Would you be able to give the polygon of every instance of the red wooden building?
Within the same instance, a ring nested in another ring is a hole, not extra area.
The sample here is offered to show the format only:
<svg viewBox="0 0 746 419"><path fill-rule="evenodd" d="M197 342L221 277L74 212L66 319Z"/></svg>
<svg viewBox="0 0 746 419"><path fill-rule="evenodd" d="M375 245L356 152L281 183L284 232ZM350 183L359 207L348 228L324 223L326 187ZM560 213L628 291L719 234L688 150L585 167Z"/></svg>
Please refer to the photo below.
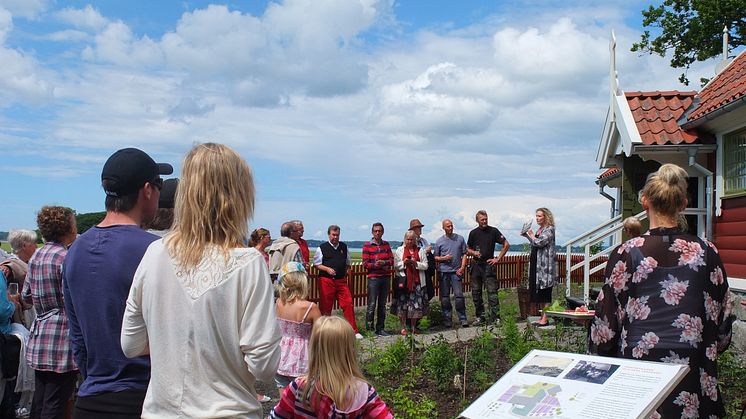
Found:
<svg viewBox="0 0 746 419"><path fill-rule="evenodd" d="M746 290L746 51L733 58L719 63L717 75L699 91L681 91L623 92L618 85L614 60L615 41L611 40L610 105L597 155L600 168L605 170L597 180L602 194L611 200L612 216L621 215L621 219L640 213L642 209L637 199L637 194L644 184L647 175L665 163L674 163L684 168L689 174L690 205L686 212L688 224L693 232L715 243L723 261L733 289Z"/></svg>

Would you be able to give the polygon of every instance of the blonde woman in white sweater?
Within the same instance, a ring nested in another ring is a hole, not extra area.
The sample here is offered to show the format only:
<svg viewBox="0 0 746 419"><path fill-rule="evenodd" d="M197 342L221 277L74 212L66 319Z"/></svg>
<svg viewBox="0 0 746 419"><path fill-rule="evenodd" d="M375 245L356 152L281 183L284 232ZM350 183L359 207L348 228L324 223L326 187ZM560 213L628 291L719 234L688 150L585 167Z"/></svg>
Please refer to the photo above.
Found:
<svg viewBox="0 0 746 419"><path fill-rule="evenodd" d="M165 238L150 245L136 271L127 303L121 335L122 350L129 358L150 353L152 372L142 412L142 418L190 417L195 418L260 418L263 409L256 397L255 380L269 381L273 378L280 358L279 343L281 336L276 320L272 288L267 266L258 250L243 245L248 231L247 224L254 207L254 188L250 167L236 152L224 145L208 143L195 146L185 157L176 203L174 228Z"/></svg>

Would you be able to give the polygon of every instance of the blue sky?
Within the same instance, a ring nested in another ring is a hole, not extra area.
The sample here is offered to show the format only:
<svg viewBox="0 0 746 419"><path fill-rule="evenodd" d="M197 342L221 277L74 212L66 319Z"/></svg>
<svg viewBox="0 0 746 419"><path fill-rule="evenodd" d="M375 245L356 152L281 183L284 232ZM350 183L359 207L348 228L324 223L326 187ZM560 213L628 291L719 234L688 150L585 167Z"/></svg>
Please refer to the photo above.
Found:
<svg viewBox="0 0 746 419"><path fill-rule="evenodd" d="M0 0L0 145L4 151L0 172L4 185L0 230L34 227L36 211L44 204L67 205L80 212L103 211L100 170L107 157L118 148L135 146L180 169L182 157L195 142L220 141L238 150L253 167L257 186L257 211L250 225L267 227L276 235L283 220L298 218L305 222L307 238L324 238L327 225L340 224L344 241L369 239L370 224L380 220L386 227L386 238L400 241L410 218L419 217L425 225L424 234L432 240L442 234L439 221L448 216L462 235L475 226L474 212L486 208L492 224L502 229L512 243L523 242L516 232L537 206L548 206L556 215L559 241L567 240L608 218L608 201L597 193L595 156L608 103L609 41L612 28L618 39L617 59L620 85L623 90L692 90L677 83L679 71L668 67L666 58L633 55L628 49L640 34L640 12L648 3L639 1L456 1L330 0L238 1L216 4L206 1L95 1ZM699 64L689 72L692 81L712 74L714 63Z"/></svg>

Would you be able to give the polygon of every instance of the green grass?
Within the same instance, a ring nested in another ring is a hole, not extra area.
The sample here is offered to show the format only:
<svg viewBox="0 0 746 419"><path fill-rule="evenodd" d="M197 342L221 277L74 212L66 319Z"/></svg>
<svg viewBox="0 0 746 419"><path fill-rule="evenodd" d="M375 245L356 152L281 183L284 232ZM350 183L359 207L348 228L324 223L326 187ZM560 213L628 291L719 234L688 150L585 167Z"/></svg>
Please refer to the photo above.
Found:
<svg viewBox="0 0 746 419"><path fill-rule="evenodd" d="M356 262L361 262L362 258L362 252L358 251L352 251L351 250L350 255L351 262L355 263ZM312 262L315 253L315 249L310 249L310 258Z"/></svg>
<svg viewBox="0 0 746 419"><path fill-rule="evenodd" d="M4 242L0 243L0 248L5 251L9 253L11 252L11 247L8 242Z"/></svg>

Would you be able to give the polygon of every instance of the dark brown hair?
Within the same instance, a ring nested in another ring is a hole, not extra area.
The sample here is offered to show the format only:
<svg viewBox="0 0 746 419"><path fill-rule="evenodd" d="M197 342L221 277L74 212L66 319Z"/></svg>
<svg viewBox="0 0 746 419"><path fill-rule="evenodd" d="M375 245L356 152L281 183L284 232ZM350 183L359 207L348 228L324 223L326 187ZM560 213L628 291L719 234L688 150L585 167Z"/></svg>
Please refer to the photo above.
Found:
<svg viewBox="0 0 746 419"><path fill-rule="evenodd" d="M250 238L248 244L249 247L254 247L259 243L261 239L271 234L270 233L267 229L261 228L259 228L255 230L250 234Z"/></svg>

